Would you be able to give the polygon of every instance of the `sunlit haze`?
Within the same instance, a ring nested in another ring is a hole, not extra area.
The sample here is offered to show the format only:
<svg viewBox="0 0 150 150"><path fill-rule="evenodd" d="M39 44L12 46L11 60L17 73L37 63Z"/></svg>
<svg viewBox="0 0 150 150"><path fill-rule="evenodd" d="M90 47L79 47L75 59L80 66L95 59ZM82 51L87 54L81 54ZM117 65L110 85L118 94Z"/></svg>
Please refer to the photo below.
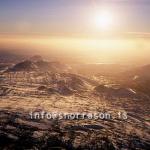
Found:
<svg viewBox="0 0 150 150"><path fill-rule="evenodd" d="M149 27L150 23L148 14L150 13L150 3L146 0L135 0L131 1L127 0L120 1L114 0L109 1L105 0L100 1L96 0L76 0L64 1L66 0L54 1L47 1L37 0L25 1L13 0L0 1L0 50L5 51L18 51L21 53L25 53L42 54L46 56L52 56L66 57L72 59L73 57L88 63L89 62L100 63L104 62L108 63L110 62L116 63L120 62L147 63L149 62L150 51L150 31Z"/></svg>

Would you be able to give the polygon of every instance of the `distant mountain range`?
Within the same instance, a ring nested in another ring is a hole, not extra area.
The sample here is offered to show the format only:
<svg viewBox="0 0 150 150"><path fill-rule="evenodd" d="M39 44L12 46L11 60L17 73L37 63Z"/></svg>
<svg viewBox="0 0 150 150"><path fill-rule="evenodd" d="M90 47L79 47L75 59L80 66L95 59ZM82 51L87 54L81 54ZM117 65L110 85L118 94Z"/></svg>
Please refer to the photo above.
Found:
<svg viewBox="0 0 150 150"><path fill-rule="evenodd" d="M150 77L150 64L145 65L140 67L137 67L131 70L129 70L125 72L124 72L126 76L131 77L136 77L134 76L141 77Z"/></svg>
<svg viewBox="0 0 150 150"><path fill-rule="evenodd" d="M27 56L15 53L13 53L5 51L0 51L0 63L16 63L26 59L27 57Z"/></svg>
<svg viewBox="0 0 150 150"><path fill-rule="evenodd" d="M150 96L150 64L147 64L149 65L145 65L140 67L134 68L136 69L129 70L121 74L123 75L120 76L123 76L124 79L123 80L124 83L132 88L136 89L138 91L145 93Z"/></svg>

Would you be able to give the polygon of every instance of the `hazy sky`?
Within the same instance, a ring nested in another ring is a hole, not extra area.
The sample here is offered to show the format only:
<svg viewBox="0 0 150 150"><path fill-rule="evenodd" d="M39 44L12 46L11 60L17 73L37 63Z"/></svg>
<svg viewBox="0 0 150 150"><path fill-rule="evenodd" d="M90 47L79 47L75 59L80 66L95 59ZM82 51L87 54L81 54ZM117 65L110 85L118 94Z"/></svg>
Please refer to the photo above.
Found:
<svg viewBox="0 0 150 150"><path fill-rule="evenodd" d="M81 56L81 54L88 57L92 57L96 61L117 61L124 60L128 61L128 58L145 61L149 61L150 51L150 0L0 0L0 50L7 49L18 49L21 51L28 50L36 53L39 52L47 54L53 51L58 54L68 55L71 56L75 55ZM104 10L110 14L108 15L104 15L100 14L100 10ZM108 26L108 30L101 29L102 24ZM95 20L96 16L98 16L96 23ZM112 17L113 19L109 22Z"/></svg>
<svg viewBox="0 0 150 150"><path fill-rule="evenodd" d="M105 9L109 10L110 8L112 14L116 16L115 25L116 23L116 28L114 28L114 31L125 32L150 32L150 21L149 17L150 11L150 0L0 0L0 33L27 34L46 34L50 35L54 34L58 35L71 34L84 34L90 32L93 30L91 26L92 19L93 13L95 9Z"/></svg>

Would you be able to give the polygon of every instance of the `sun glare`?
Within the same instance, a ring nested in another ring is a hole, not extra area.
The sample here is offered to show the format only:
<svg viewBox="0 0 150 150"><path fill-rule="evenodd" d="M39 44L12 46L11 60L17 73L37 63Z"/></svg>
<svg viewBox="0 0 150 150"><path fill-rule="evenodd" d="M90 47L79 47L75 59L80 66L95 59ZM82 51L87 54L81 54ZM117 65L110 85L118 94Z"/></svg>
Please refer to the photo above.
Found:
<svg viewBox="0 0 150 150"><path fill-rule="evenodd" d="M113 22L113 15L108 11L104 11L106 10L98 12L95 14L94 20L96 27L102 30L102 31L105 30L110 30L112 28Z"/></svg>

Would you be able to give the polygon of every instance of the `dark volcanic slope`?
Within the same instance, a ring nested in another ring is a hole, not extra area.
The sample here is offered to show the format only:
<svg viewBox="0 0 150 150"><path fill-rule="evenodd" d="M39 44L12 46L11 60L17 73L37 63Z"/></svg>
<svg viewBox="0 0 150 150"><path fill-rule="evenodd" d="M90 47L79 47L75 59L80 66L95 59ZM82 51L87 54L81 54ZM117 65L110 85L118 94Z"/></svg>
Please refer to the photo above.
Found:
<svg viewBox="0 0 150 150"><path fill-rule="evenodd" d="M129 70L125 72L124 71L124 75L129 76L127 77L132 77L136 76L150 78L150 64L147 64L149 65L145 65L140 67L134 68L136 69Z"/></svg>
<svg viewBox="0 0 150 150"><path fill-rule="evenodd" d="M138 91L142 92L150 96L150 65L144 65L146 66L139 67L135 69L131 70L128 71L123 73L121 76L125 77L123 79L123 81L125 84L126 85L132 88L133 88Z"/></svg>
<svg viewBox="0 0 150 150"><path fill-rule="evenodd" d="M35 71L39 68L32 62L27 60L28 61L24 61L22 62L17 64L11 68L10 68L7 70L13 72L26 71Z"/></svg>
<svg viewBox="0 0 150 150"><path fill-rule="evenodd" d="M69 69L69 67L67 65L59 63L60 62L50 62L42 60L35 61L35 59L33 60L26 60L22 62L18 63L12 67L7 70L9 72L19 72L24 71L24 72L28 71L29 72L38 71L42 72L41 71L45 72L49 71L54 72L61 72L68 71Z"/></svg>

